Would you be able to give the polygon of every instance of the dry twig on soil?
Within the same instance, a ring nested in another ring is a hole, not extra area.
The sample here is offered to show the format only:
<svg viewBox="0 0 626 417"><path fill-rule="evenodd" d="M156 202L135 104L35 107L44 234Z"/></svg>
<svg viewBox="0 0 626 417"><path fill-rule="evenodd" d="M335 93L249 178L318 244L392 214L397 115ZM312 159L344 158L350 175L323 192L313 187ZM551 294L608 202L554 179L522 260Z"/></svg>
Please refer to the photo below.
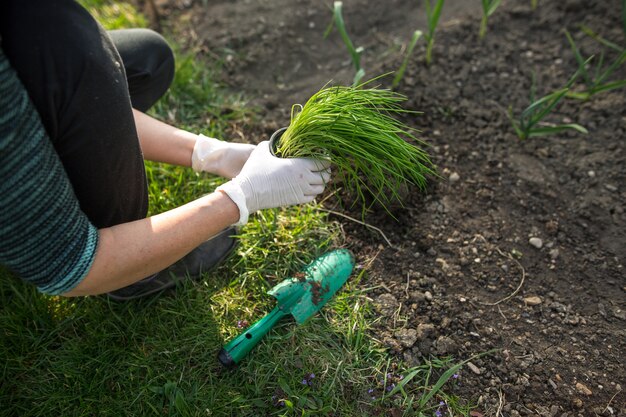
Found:
<svg viewBox="0 0 626 417"><path fill-rule="evenodd" d="M385 240L389 246L393 248L393 245L381 229L377 227L364 222L344 214L330 209L319 208L319 210L335 215L342 217L372 229L380 233Z"/></svg>

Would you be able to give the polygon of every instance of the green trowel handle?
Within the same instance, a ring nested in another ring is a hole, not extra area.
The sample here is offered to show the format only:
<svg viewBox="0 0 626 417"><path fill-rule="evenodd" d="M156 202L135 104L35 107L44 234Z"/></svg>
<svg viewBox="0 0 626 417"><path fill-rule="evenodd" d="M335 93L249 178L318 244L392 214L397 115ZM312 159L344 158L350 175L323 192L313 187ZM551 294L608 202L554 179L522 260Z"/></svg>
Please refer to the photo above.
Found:
<svg viewBox="0 0 626 417"><path fill-rule="evenodd" d="M277 306L275 309L251 326L243 333L223 347L219 353L218 358L221 363L227 367L232 367L239 363L250 351L274 326L277 322L287 314Z"/></svg>

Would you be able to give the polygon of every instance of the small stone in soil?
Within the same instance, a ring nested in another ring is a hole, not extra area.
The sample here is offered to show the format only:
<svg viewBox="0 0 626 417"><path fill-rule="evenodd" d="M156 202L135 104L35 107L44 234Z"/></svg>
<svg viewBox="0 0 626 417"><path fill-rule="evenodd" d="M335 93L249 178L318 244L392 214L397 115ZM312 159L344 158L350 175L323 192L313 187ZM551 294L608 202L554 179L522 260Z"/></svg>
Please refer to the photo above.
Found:
<svg viewBox="0 0 626 417"><path fill-rule="evenodd" d="M467 362L467 365L470 370L475 374L479 375L481 374L481 370L474 364L471 362Z"/></svg>
<svg viewBox="0 0 626 417"><path fill-rule="evenodd" d="M452 172L449 177L449 181L450 183L454 183L460 180L460 175L458 173L454 172Z"/></svg>
<svg viewBox="0 0 626 417"><path fill-rule="evenodd" d="M529 239L529 244L533 246L538 249L542 248L543 244L543 242L540 238L536 237L533 237Z"/></svg>
<svg viewBox="0 0 626 417"><path fill-rule="evenodd" d="M538 305L542 303L542 299L540 297L536 296L528 296L530 297L525 297L524 300L525 304L530 306L534 306Z"/></svg>
<svg viewBox="0 0 626 417"><path fill-rule="evenodd" d="M577 384L576 382L576 390L580 393L587 396L591 396L592 395L592 391L582 383L578 382Z"/></svg>

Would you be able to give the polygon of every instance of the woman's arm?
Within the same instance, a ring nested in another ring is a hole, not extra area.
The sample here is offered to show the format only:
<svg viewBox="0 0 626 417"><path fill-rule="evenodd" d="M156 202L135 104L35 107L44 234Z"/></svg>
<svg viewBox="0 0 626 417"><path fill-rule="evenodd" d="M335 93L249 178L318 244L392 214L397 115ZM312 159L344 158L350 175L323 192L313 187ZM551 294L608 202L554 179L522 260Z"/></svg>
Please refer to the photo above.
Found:
<svg viewBox="0 0 626 417"><path fill-rule="evenodd" d="M277 158L270 153L269 142L265 141L258 145L237 177L219 187L216 192L164 213L148 218L99 230L99 244L91 267L84 279L63 295L70 296L97 294L123 287L161 270L175 262L210 237L232 224L245 224L249 214L261 209L279 207L310 202L323 191L330 178L328 162L305 159Z"/></svg>
<svg viewBox="0 0 626 417"><path fill-rule="evenodd" d="M222 192L216 192L169 211L152 217L99 230L99 242L94 261L86 277L72 290L62 295L67 296L81 296L105 293L131 284L165 268L184 256L204 241L235 222L239 219L239 210L230 198Z"/></svg>
<svg viewBox="0 0 626 417"><path fill-rule="evenodd" d="M194 134L171 126L134 109L133 113L140 143L145 159L184 166L191 166L196 171L206 171L227 178L234 178L240 171L254 149L255 145L229 142Z"/></svg>
<svg viewBox="0 0 626 417"><path fill-rule="evenodd" d="M190 167L194 148L198 136L192 133L169 125L143 113L137 110L133 109L133 113L140 144L145 159L158 162L163 162L177 165Z"/></svg>

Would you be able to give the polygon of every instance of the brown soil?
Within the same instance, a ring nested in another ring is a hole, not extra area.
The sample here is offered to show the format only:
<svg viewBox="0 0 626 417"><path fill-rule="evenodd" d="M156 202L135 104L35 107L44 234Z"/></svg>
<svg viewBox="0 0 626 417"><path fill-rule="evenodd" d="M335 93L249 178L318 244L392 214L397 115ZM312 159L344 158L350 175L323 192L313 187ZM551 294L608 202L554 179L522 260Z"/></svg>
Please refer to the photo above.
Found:
<svg viewBox="0 0 626 417"><path fill-rule="evenodd" d="M622 45L621 1L543 0L533 12L529 0L505 1L490 20L486 39L477 39L481 2L448 0L437 36L432 66L424 66L424 42L417 47L399 91L409 96L408 109L424 111L424 115L407 121L422 131L443 179L433 180L427 192L410 191L405 207L394 208L395 221L380 210L368 214L366 222L381 229L394 246L390 248L378 232L341 218L352 250L361 264L372 261L366 287L376 287L369 295L383 316L375 333L389 347L391 353L413 365L423 357L447 355L463 358L496 348L498 352L474 361L461 373L459 393L478 402L477 411L485 415L626 416L626 282L623 265L626 252L626 153L624 147L626 125L624 89L602 94L586 102L568 101L550 119L556 121L572 120L588 128L589 135L569 133L520 141L514 134L504 111L510 105L518 111L527 105L532 72L536 72L539 95L562 86L577 67L562 31L564 27L575 33L587 55L600 51L599 44L579 36L578 25L582 23ZM265 139L277 128L288 124L291 104L302 103L329 80L349 84L354 74L348 54L335 31L325 40L322 35L330 20L332 1L278 0L209 1L209 7L172 1L161 4L170 24L184 27L181 37L208 56L225 58L227 70L224 82L259 106L262 119L247 129L253 142ZM420 0L345 0L343 13L355 45L364 46L363 65L370 77L399 68L403 49L415 28L425 28ZM332 207L356 218L359 212ZM531 238L541 239L541 248L530 243ZM626 79L623 66L617 76Z"/></svg>

